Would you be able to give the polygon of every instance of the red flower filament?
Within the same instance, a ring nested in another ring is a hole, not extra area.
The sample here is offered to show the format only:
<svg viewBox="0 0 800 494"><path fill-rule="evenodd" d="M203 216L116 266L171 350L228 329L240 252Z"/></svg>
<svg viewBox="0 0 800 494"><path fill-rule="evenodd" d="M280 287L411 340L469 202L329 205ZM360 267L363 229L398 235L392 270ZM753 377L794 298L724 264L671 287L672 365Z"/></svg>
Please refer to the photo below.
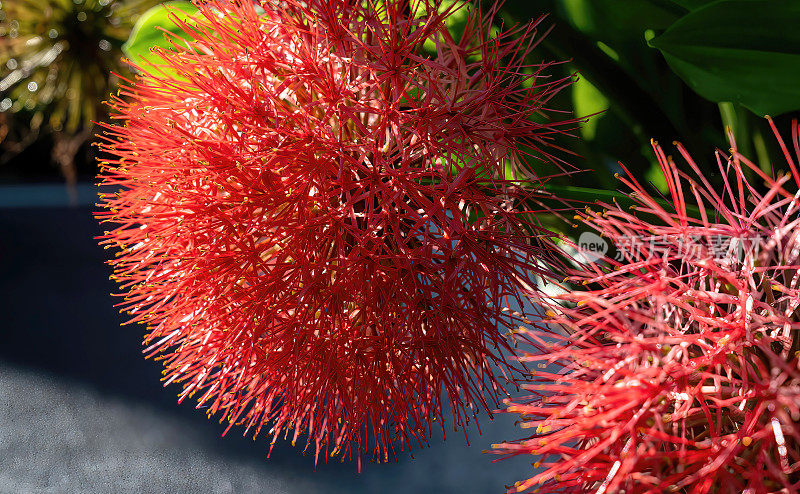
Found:
<svg viewBox="0 0 800 494"><path fill-rule="evenodd" d="M183 49L163 53L165 63L127 84L112 104L118 124L106 126L103 149L115 157L104 164L103 183L121 190L104 198L99 218L118 225L102 241L123 251L112 263L134 321L148 323L147 352L163 361L167 381L183 384L180 400L193 395L211 413L256 434L266 425L273 442L282 435L295 441L302 433L317 452L358 456L371 449L373 458L388 460L398 439L403 448L425 443L435 420L443 422L443 400L450 405L455 425L463 427L478 409L489 410L483 394L496 388L495 363L507 368L499 350L509 346L500 331L513 323L502 308L521 293L516 281L539 252L532 238L539 234L521 206L527 197L517 180L504 179L507 167L523 172L521 145L549 161L549 138L575 122L534 123L533 113L549 113L545 102L570 80L543 80L544 65L525 65L534 26L490 36L490 18L472 9L462 41L454 41L444 24L453 11L434 2L264 1L259 10L248 2L202 1L196 22L181 26L196 39ZM426 55L421 46L432 41L436 54ZM424 18L411 15L424 5L428 13Z"/></svg>
<svg viewBox="0 0 800 494"><path fill-rule="evenodd" d="M790 172L778 178L771 177L737 151L731 134L731 156L717 151L717 164L726 182L722 191L715 190L680 143L677 150L696 174L696 179L682 173L657 144L653 146L668 184L672 201L669 207L654 199L632 178L623 179L638 204L634 212L610 205L605 213L587 212L582 220L619 248L621 256L577 269L571 278L588 290L568 292L549 314L555 329L531 331L538 340L524 359L541 365L527 387L533 394L510 405L509 411L522 414L524 427L536 428L536 436L496 446L498 454L538 454L541 470L528 481L518 482L510 491L624 493L748 493L797 492L800 487L800 315L800 215L798 126L793 126L795 157L776 133ZM748 176L764 181L760 190Z"/></svg>

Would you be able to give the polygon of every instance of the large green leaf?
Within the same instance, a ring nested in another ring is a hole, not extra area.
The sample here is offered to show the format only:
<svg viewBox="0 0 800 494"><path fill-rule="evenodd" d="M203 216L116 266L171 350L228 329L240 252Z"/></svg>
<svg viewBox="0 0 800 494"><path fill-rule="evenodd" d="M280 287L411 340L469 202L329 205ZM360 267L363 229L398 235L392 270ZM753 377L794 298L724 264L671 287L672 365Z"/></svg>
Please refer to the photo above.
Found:
<svg viewBox="0 0 800 494"><path fill-rule="evenodd" d="M605 111L609 108L610 102L597 88L584 78L579 78L572 84L572 99L575 115L588 116L588 120L581 128L581 133L584 138L591 141L595 138L599 121Z"/></svg>
<svg viewBox="0 0 800 494"><path fill-rule="evenodd" d="M671 0L676 4L680 5L688 10L693 10L718 0Z"/></svg>
<svg viewBox="0 0 800 494"><path fill-rule="evenodd" d="M700 95L714 102L729 101L739 103L760 115L769 114L773 115L800 109L800 8L799 0L719 0L691 12L676 22L663 33L650 41L650 45L660 50L673 70Z"/></svg>
<svg viewBox="0 0 800 494"><path fill-rule="evenodd" d="M666 0L558 0L558 4L565 18L578 30L596 40L625 40L632 39L637 41L641 39L646 29L665 29L682 15L685 11Z"/></svg>
<svg viewBox="0 0 800 494"><path fill-rule="evenodd" d="M197 13L198 9L189 1L180 0L168 2L150 9L140 17L134 27L128 40L122 47L123 52L135 63L145 70L162 62L162 58L152 49L157 47L168 50L172 48L172 44L168 39L165 31L176 35L187 40L192 39L174 22L174 17L186 21L191 21L192 15Z"/></svg>
<svg viewBox="0 0 800 494"><path fill-rule="evenodd" d="M688 10L695 10L720 0L672 0L672 2ZM751 0L754 1L763 1L761 0Z"/></svg>

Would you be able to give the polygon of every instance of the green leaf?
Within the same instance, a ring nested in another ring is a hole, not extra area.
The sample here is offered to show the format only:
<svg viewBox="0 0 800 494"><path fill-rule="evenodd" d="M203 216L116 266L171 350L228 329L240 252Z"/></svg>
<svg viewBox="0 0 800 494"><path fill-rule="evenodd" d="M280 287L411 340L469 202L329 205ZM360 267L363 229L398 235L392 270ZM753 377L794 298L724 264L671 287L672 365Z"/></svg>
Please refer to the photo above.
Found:
<svg viewBox="0 0 800 494"><path fill-rule="evenodd" d="M153 49L157 47L168 50L173 48L165 32L166 31L188 40L193 39L181 29L174 21L174 16L183 21L191 22L192 16L199 11L190 1L179 0L164 3L150 9L141 16L132 29L130 37L122 47L122 49L126 56L143 69L147 69L164 61Z"/></svg>
<svg viewBox="0 0 800 494"><path fill-rule="evenodd" d="M759 115L773 115L800 109L800 28L800 3L796 0L718 0L688 14L673 24L661 35L649 41L650 45L660 50L671 68L693 89L702 96L717 103L727 101L741 104Z"/></svg>
<svg viewBox="0 0 800 494"><path fill-rule="evenodd" d="M598 123L602 115L610 106L609 100L594 86L589 81L584 78L579 78L572 84L572 93L573 105L576 115L585 116L590 116L586 124L581 127L581 133L584 138L591 141L596 137Z"/></svg>
<svg viewBox="0 0 800 494"><path fill-rule="evenodd" d="M575 28L593 39L610 41L617 40L641 40L645 29L665 29L682 15L685 11L668 1L662 0L559 0L558 4L565 17Z"/></svg>
<svg viewBox="0 0 800 494"><path fill-rule="evenodd" d="M721 0L670 0L674 3L688 10L696 10L700 8L713 3ZM763 1L761 0L750 0L753 1Z"/></svg>
<svg viewBox="0 0 800 494"><path fill-rule="evenodd" d="M717 0L671 0L676 4L688 10L694 10Z"/></svg>

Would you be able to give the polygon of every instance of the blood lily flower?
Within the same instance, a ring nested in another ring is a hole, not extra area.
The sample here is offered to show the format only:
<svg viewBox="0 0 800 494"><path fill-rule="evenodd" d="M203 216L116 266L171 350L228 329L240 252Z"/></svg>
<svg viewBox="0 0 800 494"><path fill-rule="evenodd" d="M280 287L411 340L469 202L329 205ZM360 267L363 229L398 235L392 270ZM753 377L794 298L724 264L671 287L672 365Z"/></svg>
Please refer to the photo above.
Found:
<svg viewBox="0 0 800 494"><path fill-rule="evenodd" d="M623 178L637 204L633 211L609 204L605 213L587 212L580 218L617 248L618 255L576 268L570 279L587 290L570 291L549 309L549 325L530 332L537 340L523 359L539 365L527 386L531 394L510 404L507 411L522 414L522 425L537 432L528 438L495 446L495 454L536 454L538 471L532 478L517 483L509 492L746 493L798 492L800 488L800 312L800 188L798 126L793 123L794 156L775 131L788 168L773 178L738 152L731 133L731 153L716 152L716 160L726 186L716 191L680 143L676 149L697 176L682 173L657 143L653 146L670 190L671 205L653 198L634 178Z"/></svg>
<svg viewBox="0 0 800 494"><path fill-rule="evenodd" d="M133 322L147 322L146 351L163 361L167 383L182 383L181 400L194 395L208 412L257 434L265 426L272 441L286 435L314 447L315 453L360 457L364 451L379 461L395 457L395 440L402 449L427 442L435 421L444 422L443 405L448 403L456 427L463 427L478 410L491 410L484 393L497 391L497 365L508 368L500 350L509 346L501 331L514 323L503 308L522 293L517 281L540 254L536 230L524 205L538 182L524 166L520 146L550 160L549 138L575 125L547 108L548 99L571 80L544 79L546 65L526 65L535 25L496 34L489 27L494 10L483 16L472 7L462 40L456 42L444 26L457 7L446 8L437 1L264 1L256 8L251 2L197 1L200 12L192 22L177 21L194 40L182 49L163 53L164 65L148 68L113 101L116 124L107 126L102 149L115 157L104 164L103 184L121 189L103 199L99 219L118 225L102 241L122 251L112 263ZM556 121L533 120L533 114L554 115Z"/></svg>

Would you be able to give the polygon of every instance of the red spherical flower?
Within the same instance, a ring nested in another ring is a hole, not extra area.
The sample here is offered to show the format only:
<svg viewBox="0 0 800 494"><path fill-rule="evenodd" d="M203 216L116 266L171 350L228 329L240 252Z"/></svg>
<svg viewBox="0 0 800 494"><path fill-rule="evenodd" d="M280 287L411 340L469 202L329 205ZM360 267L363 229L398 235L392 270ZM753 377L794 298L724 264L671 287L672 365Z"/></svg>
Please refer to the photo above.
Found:
<svg viewBox="0 0 800 494"><path fill-rule="evenodd" d="M117 125L107 126L103 149L115 157L106 163L102 183L121 189L103 199L101 220L118 224L103 240L123 250L112 264L126 294L123 306L148 328L146 352L164 361L166 381L182 383L181 399L194 395L209 412L257 433L266 425L273 442L280 436L301 436L320 453L356 454L371 450L374 459L389 459L397 439L402 447L424 442L448 403L456 426L464 426L478 409L489 410L483 393L497 386L496 364L507 367L499 350L509 347L500 330L513 324L504 307L521 293L518 282L540 251L526 204L532 204L520 178L507 179L507 169L523 172L521 148L549 160L549 138L573 125L571 120L541 124L548 99L570 80L544 79L545 65L525 65L534 28L491 34L490 16L471 9L463 37L456 42L444 26L453 10L433 1L284 0L252 2L198 1L199 16L182 27L196 39L184 48L162 54L166 62L129 83L113 103Z"/></svg>
<svg viewBox="0 0 800 494"><path fill-rule="evenodd" d="M657 144L653 146L670 189L671 205L655 199L633 178L623 179L638 204L634 212L607 205L607 212L583 214L584 222L617 247L617 257L576 268L571 280L587 285L585 291L568 291L549 312L552 329L544 327L532 332L538 340L524 359L540 365L527 387L533 394L510 405L509 411L522 414L524 427L536 428L535 436L496 446L496 452L508 455L537 454L540 469L531 479L517 483L510 491L613 493L748 493L797 492L800 487L800 274L800 188L798 126L793 131L796 156L792 156L776 131L790 173L774 179L738 152L732 138L730 157L718 150L716 157L725 187L715 190L680 143L676 147L697 177L682 173Z"/></svg>

